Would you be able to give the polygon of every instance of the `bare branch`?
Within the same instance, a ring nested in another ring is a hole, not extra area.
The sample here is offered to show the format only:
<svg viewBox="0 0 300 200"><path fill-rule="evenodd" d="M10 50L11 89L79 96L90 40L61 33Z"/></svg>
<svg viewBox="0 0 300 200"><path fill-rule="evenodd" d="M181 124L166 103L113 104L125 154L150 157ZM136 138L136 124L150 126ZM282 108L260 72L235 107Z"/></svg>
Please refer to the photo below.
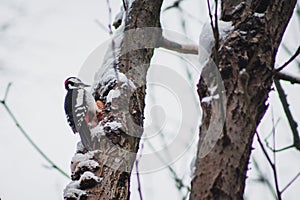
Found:
<svg viewBox="0 0 300 200"><path fill-rule="evenodd" d="M7 87L5 93L5 95L3 101L5 104L5 100L6 101L8 96L9 90L12 84L12 82L10 82Z"/></svg>
<svg viewBox="0 0 300 200"><path fill-rule="evenodd" d="M274 165L273 163L274 167L273 172L274 172L275 184L277 194L279 199L281 199L281 194L279 188L278 179L276 169L276 154L277 153L273 152L273 159ZM273 135L272 133L273 137L273 149L275 149L276 138L275 137L276 132L275 129L274 119L273 108L272 111L272 131Z"/></svg>
<svg viewBox="0 0 300 200"><path fill-rule="evenodd" d="M178 0L176 1L171 5L165 8L163 11L164 12L174 8L180 8L180 3L184 0Z"/></svg>
<svg viewBox="0 0 300 200"><path fill-rule="evenodd" d="M257 162L253 156L252 162L253 160L253 164L256 170L259 174L259 181L261 181L261 182L266 184L272 194L274 198L275 200L277 196L276 197L276 193L272 185L268 179L266 178L265 177L262 172Z"/></svg>
<svg viewBox="0 0 300 200"><path fill-rule="evenodd" d="M111 43L112 47L113 61L113 66L115 73L116 78L119 83L119 76L117 66L117 58L115 48L116 50L116 46L114 38L112 38ZM113 34L111 22L112 22L112 9L110 4L110 0L106 0L107 4L107 6L109 14L108 13L109 17L109 23L108 25L109 33L112 37Z"/></svg>
<svg viewBox="0 0 300 200"><path fill-rule="evenodd" d="M289 146L278 149L276 149L272 148L269 144L268 139L272 134L273 136L273 128L272 131L270 133L264 140L267 148L273 152L277 152L275 153L279 152L284 151L286 150L294 147L294 145L289 145ZM280 120L278 119L274 125L272 126L275 128L276 128Z"/></svg>
<svg viewBox="0 0 300 200"><path fill-rule="evenodd" d="M213 17L210 7L211 7L210 4L209 0L207 0L208 10L210 20L210 24L214 35L215 43L214 49L215 63L217 67L219 62L218 56L219 42L219 34L218 25L217 10L217 6L218 0L215 0L215 11L214 15L215 19L215 25L213 22Z"/></svg>
<svg viewBox="0 0 300 200"><path fill-rule="evenodd" d="M285 73L279 72L280 73L276 73L274 78L279 80L283 80L291 82L293 84L295 83L300 84L300 77L293 76Z"/></svg>
<svg viewBox="0 0 300 200"><path fill-rule="evenodd" d="M278 182L277 171L276 167L272 162L265 148L264 147L262 142L257 131L254 133L257 135L257 139L262 150L270 165L273 171L274 178L275 182L276 190L278 200L282 200L281 193L278 186Z"/></svg>
<svg viewBox="0 0 300 200"><path fill-rule="evenodd" d="M298 48L296 51L289 60L285 62L282 66L275 70L277 71L275 72L279 72L280 71L290 64L300 53L300 44Z"/></svg>
<svg viewBox="0 0 300 200"><path fill-rule="evenodd" d="M6 100L12 83L9 83L6 89L5 95L3 100L0 101L0 102L4 107L5 109L12 119L17 127L27 140L40 155L50 164L52 168L56 169L58 171L63 175L68 178L69 178L68 174L65 172L52 161L37 145L30 137L26 132L17 119L6 103Z"/></svg>
<svg viewBox="0 0 300 200"><path fill-rule="evenodd" d="M280 149L275 149L271 148L268 144L266 145L268 148L269 149L273 152L277 152L276 153L284 151L294 147L294 145L289 145L291 146L284 147Z"/></svg>
<svg viewBox="0 0 300 200"><path fill-rule="evenodd" d="M270 133L264 140L267 148L273 152L277 152L275 153L287 150L294 147L294 146L293 144L279 149L275 149L270 146L268 140L268 139L272 134L273 136L273 128L272 131ZM279 118L273 126L275 128L276 128L280 120Z"/></svg>
<svg viewBox="0 0 300 200"><path fill-rule="evenodd" d="M292 183L296 181L298 177L299 179L300 175L300 171L286 186L282 189L281 193L283 193L287 188L288 190L288 187L292 185Z"/></svg>
<svg viewBox="0 0 300 200"><path fill-rule="evenodd" d="M94 20L94 21L100 28L106 32L110 33L109 32L109 31L106 26L97 19Z"/></svg>
<svg viewBox="0 0 300 200"><path fill-rule="evenodd" d="M180 189L184 188L188 191L190 191L191 190L189 186L185 185L182 181L178 176L175 170L167 163L165 161L163 158L153 146L149 141L147 141L149 146L153 151L159 160L166 165L171 174L172 174L173 178L177 185L178 189Z"/></svg>
<svg viewBox="0 0 300 200"><path fill-rule="evenodd" d="M219 63L218 55L219 45L219 35L218 20L217 11L218 13L218 0L215 0L215 15L214 13L215 17L214 15L215 19L215 26L213 32L214 32L215 42L215 61L217 67Z"/></svg>
<svg viewBox="0 0 300 200"><path fill-rule="evenodd" d="M192 54L198 54L198 47L194 45L190 45L180 44L176 42L168 40L169 39L163 38L162 38L159 44L159 47L174 51L179 52L177 53Z"/></svg>
<svg viewBox="0 0 300 200"><path fill-rule="evenodd" d="M135 163L137 176L138 186L138 190L140 198L140 200L143 200L141 188L141 184L139 172L139 162L142 156L142 153L144 146L145 145L141 144L141 148L139 157L136 159Z"/></svg>
<svg viewBox="0 0 300 200"><path fill-rule="evenodd" d="M274 82L281 102L285 113L287 118L290 125L290 127L292 131L294 142L294 144L293 144L296 149L300 150L300 141L299 134L297 128L298 125L297 124L293 117L291 112L289 108L289 105L287 101L286 96L282 87L280 83L280 81L275 79Z"/></svg>

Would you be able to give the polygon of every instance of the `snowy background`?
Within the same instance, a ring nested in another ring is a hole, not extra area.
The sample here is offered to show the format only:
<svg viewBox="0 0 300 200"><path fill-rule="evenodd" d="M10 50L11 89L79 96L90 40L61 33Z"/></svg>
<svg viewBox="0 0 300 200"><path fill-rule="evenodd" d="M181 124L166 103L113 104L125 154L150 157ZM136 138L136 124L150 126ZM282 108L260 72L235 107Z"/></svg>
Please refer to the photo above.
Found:
<svg viewBox="0 0 300 200"><path fill-rule="evenodd" d="M77 76L83 64L92 51L109 38L108 31L100 27L94 20L98 20L106 26L109 22L109 16L106 1L96 0L85 1L79 0L45 0L41 1L35 0L0 0L0 100L4 95L6 87L9 82L13 82L7 101L8 105L29 135L54 162L70 175L70 164L79 136L75 136L67 125L63 108L65 93L63 82L68 76ZM62 193L69 180L51 167L33 148L25 139L1 104L0 109L0 171L0 196L1 200L24 199L30 199L37 200L42 198L46 200L62 199ZM203 22L207 21L207 5L194 0L187 0L182 3L183 13L175 9L166 11L162 15L162 27L185 34L197 44ZM144 199L182 199L186 192L177 190L173 177L167 168L144 174L141 178ZM282 189L300 170L300 161L299 152L293 149L279 154L277 159L280 185ZM277 143L280 148L292 144L291 133L276 93L272 92L269 102L274 113L275 122L280 117L280 122L276 129L278 137ZM192 83L196 81L198 77L187 78L190 71L185 67L181 60L160 49L155 55L154 63L174 67L177 72L185 74L184 78ZM252 180L258 175L250 164L250 179L247 183L246 196L250 199L273 199L266 187ZM177 172L178 177L183 179L186 185L190 180L190 163L194 149L190 148L179 160L171 165ZM296 120L300 119L299 97L297 93L300 89L299 85L283 83L288 95L288 100ZM300 31L299 22L294 17L284 38L286 44L293 53L296 49L298 44L294 41ZM259 163L264 174L273 182L272 172L258 145L254 143L255 149L253 155ZM163 92L158 87L157 94L162 98L154 100L148 97L147 123L152 120L150 114L151 105L160 104L158 110L165 107ZM271 121L272 113L270 108L258 130L264 137L271 131L272 125ZM180 118L175 109L163 110L171 124L166 128L165 132L173 132L167 128L177 123ZM297 199L297 190L300 186L299 179L282 195L286 199ZM277 61L279 65L285 62L289 57L286 51L280 49ZM136 184L136 176L132 176L132 199L139 199ZM113 18L120 8L121 1L111 0ZM299 68L295 65L291 65L287 71L291 73L299 74ZM174 2L170 0L164 2L164 7L170 6ZM159 71L152 70L152 76ZM149 148L145 142L145 151ZM182 18L186 19L184 24ZM156 143L152 145L161 145Z"/></svg>

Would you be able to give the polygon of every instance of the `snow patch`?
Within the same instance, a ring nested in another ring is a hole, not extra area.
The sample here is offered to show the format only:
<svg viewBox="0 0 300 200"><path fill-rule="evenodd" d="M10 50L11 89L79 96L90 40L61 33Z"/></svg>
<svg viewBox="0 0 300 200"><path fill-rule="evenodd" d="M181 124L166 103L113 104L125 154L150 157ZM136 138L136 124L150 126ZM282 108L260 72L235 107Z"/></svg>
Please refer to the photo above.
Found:
<svg viewBox="0 0 300 200"><path fill-rule="evenodd" d="M210 103L214 98L215 100L219 99L219 94L216 94L216 95L205 97L200 101L203 103L205 103L210 104Z"/></svg>
<svg viewBox="0 0 300 200"><path fill-rule="evenodd" d="M118 122L114 121L112 122L107 122L104 127L110 127L112 131L113 130L116 130L120 128L122 128L122 124Z"/></svg>
<svg viewBox="0 0 300 200"><path fill-rule="evenodd" d="M107 102L112 102L112 99L117 98L121 95L121 93L119 89L114 89L110 90L110 91L107 96L106 101Z"/></svg>
<svg viewBox="0 0 300 200"><path fill-rule="evenodd" d="M204 65L209 59L210 55L211 55L215 40L214 37L213 31L211 26L210 21L209 21L205 23L202 28L199 39L198 59L201 65ZM220 39L224 39L229 33L233 28L232 23L233 22L225 22L221 20L218 20L219 38Z"/></svg>
<svg viewBox="0 0 300 200"><path fill-rule="evenodd" d="M95 154L99 152L100 151L96 150L94 151L90 151L84 154L80 153L77 153L73 156L72 161L73 163L78 162L86 161L89 160L93 159Z"/></svg>
<svg viewBox="0 0 300 200"><path fill-rule="evenodd" d="M246 72L246 69L244 67L243 69L239 71L240 76L241 75Z"/></svg>
<svg viewBox="0 0 300 200"><path fill-rule="evenodd" d="M224 39L230 32L232 29L233 31L234 26L233 28L232 23L231 21L227 22L225 22L221 20L218 21L218 25L219 31L220 39Z"/></svg>
<svg viewBox="0 0 300 200"><path fill-rule="evenodd" d="M196 166L196 156L197 158L196 154L197 155L195 152L195 157L194 155L190 164L190 176L192 180L195 176Z"/></svg>
<svg viewBox="0 0 300 200"><path fill-rule="evenodd" d="M210 93L210 95L213 95L215 92L218 86L216 84L215 86L208 88L208 90Z"/></svg>
<svg viewBox="0 0 300 200"><path fill-rule="evenodd" d="M246 35L248 33L245 31L238 30L239 33L243 35Z"/></svg>
<svg viewBox="0 0 300 200"><path fill-rule="evenodd" d="M77 188L79 188L79 181L71 181L66 187L64 191L64 198L69 199L81 199L81 197L85 196L88 194L84 191Z"/></svg>
<svg viewBox="0 0 300 200"><path fill-rule="evenodd" d="M235 7L232 12L233 13L234 13L240 10L247 5L246 4L245 2L242 2L237 5Z"/></svg>
<svg viewBox="0 0 300 200"><path fill-rule="evenodd" d="M86 161L82 161L76 166L79 168L86 167L88 169L93 171L95 169L99 167L99 163L93 160L84 160Z"/></svg>
<svg viewBox="0 0 300 200"><path fill-rule="evenodd" d="M101 182L103 178L98 177L91 172L89 171L87 171L83 173L79 180L79 182L80 182L87 179L92 179L99 183L100 182Z"/></svg>
<svg viewBox="0 0 300 200"><path fill-rule="evenodd" d="M77 153L73 156L72 161L72 162L76 163L74 162L80 162L88 160L93 158L93 154L92 156L89 152L85 154L79 153Z"/></svg>
<svg viewBox="0 0 300 200"><path fill-rule="evenodd" d="M76 151L78 152L82 152L86 149L85 148L80 140L77 144L77 146Z"/></svg>
<svg viewBox="0 0 300 200"><path fill-rule="evenodd" d="M90 130L91 132L91 137L94 138L96 137L100 139L100 136L104 136L105 134L103 128L103 127L100 122L98 125Z"/></svg>
<svg viewBox="0 0 300 200"><path fill-rule="evenodd" d="M124 10L124 6L122 5L120 9L120 10L115 17L114 21L113 22L114 26L116 24L122 24L123 20Z"/></svg>
<svg viewBox="0 0 300 200"><path fill-rule="evenodd" d="M253 16L261 18L264 17L265 14L263 13L256 13L256 11L253 15Z"/></svg>
<svg viewBox="0 0 300 200"><path fill-rule="evenodd" d="M117 77L120 77L120 72L116 72L115 67L118 70L117 62L121 51L121 47L124 36L124 31L125 29L124 22L116 31L112 39L108 45L108 47L105 56L104 56L102 65L98 72L95 75L95 80L100 80L99 84L104 85L113 80L117 80Z"/></svg>

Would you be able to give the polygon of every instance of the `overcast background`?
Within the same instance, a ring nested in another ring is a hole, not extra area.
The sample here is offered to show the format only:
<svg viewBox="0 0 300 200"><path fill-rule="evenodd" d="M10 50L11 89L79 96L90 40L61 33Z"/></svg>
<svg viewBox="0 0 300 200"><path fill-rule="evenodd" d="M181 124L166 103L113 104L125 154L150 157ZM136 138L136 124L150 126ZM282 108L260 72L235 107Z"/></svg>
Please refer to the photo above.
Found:
<svg viewBox="0 0 300 200"><path fill-rule="evenodd" d="M7 103L21 124L31 137L52 160L70 175L70 161L75 151L76 144L80 137L73 134L66 122L63 107L65 92L63 81L70 76L77 76L83 64L92 51L109 38L109 33L94 22L98 20L107 27L109 16L106 1L100 0L41 0L0 0L0 99L4 96L6 87L9 82L13 82L8 98ZM37 200L42 198L46 200L61 199L63 190L70 180L66 178L53 169L33 148L25 139L1 104L0 107L0 196L1 200L30 199ZM167 11L162 14L162 26L167 29L183 33L197 43L202 24L207 20L206 4L193 0L185 0L182 4L184 12L182 13L175 9ZM181 199L185 194L178 192L170 173L166 168L142 175L142 188L144 199ZM275 121L280 118L280 123L276 128L278 139L277 143L280 148L292 144L292 136L276 93L271 91L270 107L258 130L264 137L270 132L272 127L271 118L273 109ZM300 153L293 149L278 154L279 183L282 189L300 170ZM250 199L273 199L266 187L252 180L257 178L257 174L250 163L249 181L247 183L246 196ZM194 149L193 146L181 159L173 164L174 168L187 185L190 180L190 163ZM294 17L284 38L285 43L293 53L299 45L299 21ZM295 120L300 120L299 95L299 85L284 84ZM182 72L183 63L178 59L166 56L166 52L161 50L156 52L155 63L174 66L178 68L178 72ZM255 148L253 155L259 163L264 174L273 182L272 172L258 145L254 144ZM284 199L297 199L297 193L300 187L300 182L298 179L283 195ZM288 58L288 53L281 48L276 63L283 64ZM121 1L111 0L113 19L120 7ZM139 199L134 175L131 190L133 199ZM300 75L299 69L295 64L288 67L287 72ZM182 18L186 19L186 34L182 28ZM164 2L164 7L171 5L173 1L169 0ZM176 115L172 120L175 125L178 119ZM160 101L168 96L155 100ZM164 113L171 112L165 109ZM194 76L192 82L197 80Z"/></svg>

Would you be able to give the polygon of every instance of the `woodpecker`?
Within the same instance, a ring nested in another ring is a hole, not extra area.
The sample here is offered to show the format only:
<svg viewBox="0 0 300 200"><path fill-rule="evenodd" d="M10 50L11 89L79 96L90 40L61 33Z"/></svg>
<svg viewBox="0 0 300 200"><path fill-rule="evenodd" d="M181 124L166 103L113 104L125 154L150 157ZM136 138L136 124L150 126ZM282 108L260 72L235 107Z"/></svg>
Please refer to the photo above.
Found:
<svg viewBox="0 0 300 200"><path fill-rule="evenodd" d="M90 86L85 84L78 78L74 77L69 77L65 82L65 88L67 92L65 99L64 107L67 119L68 122L74 133L79 133L82 143L87 150L89 150L91 146L91 134L89 126L93 121L95 119L97 108L94 98L85 88Z"/></svg>

